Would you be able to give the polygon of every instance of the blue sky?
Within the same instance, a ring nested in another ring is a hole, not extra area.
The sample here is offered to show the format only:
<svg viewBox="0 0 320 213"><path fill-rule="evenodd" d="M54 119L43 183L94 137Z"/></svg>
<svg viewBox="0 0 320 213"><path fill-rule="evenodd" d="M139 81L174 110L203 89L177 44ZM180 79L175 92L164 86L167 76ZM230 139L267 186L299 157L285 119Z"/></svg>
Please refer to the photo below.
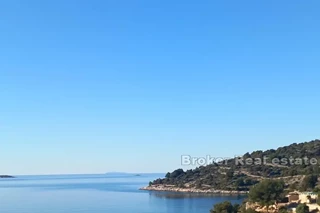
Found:
<svg viewBox="0 0 320 213"><path fill-rule="evenodd" d="M319 1L275 1L132 1L14 1L1 2L0 12L0 173L9 174L103 173L110 171L149 172L165 172L180 167L180 155L229 157L258 149L274 148L296 142L308 141L319 137L320 101L319 97L320 27Z"/></svg>

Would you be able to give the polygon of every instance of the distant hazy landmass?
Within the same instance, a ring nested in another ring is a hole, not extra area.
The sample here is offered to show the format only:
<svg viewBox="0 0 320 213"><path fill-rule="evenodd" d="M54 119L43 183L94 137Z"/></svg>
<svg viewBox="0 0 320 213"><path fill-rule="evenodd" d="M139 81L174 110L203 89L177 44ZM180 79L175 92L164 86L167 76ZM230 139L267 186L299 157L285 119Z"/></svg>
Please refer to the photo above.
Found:
<svg viewBox="0 0 320 213"><path fill-rule="evenodd" d="M107 172L106 175L114 175L112 176L116 175L120 176L119 175L121 176L124 175L128 176L126 175L138 176L142 176L140 174L134 173L119 172Z"/></svg>
<svg viewBox="0 0 320 213"><path fill-rule="evenodd" d="M7 175L0 175L0 178L15 178L13 176Z"/></svg>
<svg viewBox="0 0 320 213"><path fill-rule="evenodd" d="M131 173L121 172L108 172L105 174L110 175L127 175Z"/></svg>
<svg viewBox="0 0 320 213"><path fill-rule="evenodd" d="M106 175L130 175L137 176L141 176L141 174L137 173L133 173L119 172L107 172Z"/></svg>

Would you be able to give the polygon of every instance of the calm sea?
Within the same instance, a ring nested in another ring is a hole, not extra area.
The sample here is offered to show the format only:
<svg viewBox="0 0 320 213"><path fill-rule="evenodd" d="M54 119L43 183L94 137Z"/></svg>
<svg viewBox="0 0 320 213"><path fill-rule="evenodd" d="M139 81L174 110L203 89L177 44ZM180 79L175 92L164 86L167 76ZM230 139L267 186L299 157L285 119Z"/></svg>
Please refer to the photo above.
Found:
<svg viewBox="0 0 320 213"><path fill-rule="evenodd" d="M140 187L147 185L149 181L162 176L161 174L144 174L137 176L128 174L124 175L68 175L46 176L20 176L14 179L0 179L0 212L3 213L129 213L208 213L213 204L226 200L239 203L242 201L242 197L232 196L208 196L189 194L138 191Z"/></svg>

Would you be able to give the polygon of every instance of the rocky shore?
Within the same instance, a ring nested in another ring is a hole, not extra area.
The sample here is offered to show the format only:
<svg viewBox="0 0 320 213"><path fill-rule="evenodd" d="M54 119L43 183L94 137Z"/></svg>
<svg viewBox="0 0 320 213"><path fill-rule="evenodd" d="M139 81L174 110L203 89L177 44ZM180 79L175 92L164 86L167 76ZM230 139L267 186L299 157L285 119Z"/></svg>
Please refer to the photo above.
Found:
<svg viewBox="0 0 320 213"><path fill-rule="evenodd" d="M193 193L197 193L216 194L231 194L235 195L242 194L248 194L248 191L233 191L223 190L205 189L187 188L180 188L175 186L161 185L151 185L153 186L148 186L141 188L140 189L140 190L155 191L163 191L176 192Z"/></svg>

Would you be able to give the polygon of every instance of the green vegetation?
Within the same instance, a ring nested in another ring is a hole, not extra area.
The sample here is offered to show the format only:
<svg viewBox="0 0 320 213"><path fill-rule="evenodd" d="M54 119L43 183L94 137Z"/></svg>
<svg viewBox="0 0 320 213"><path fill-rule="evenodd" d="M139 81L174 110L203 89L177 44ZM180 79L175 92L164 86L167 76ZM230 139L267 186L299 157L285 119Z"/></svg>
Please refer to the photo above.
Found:
<svg viewBox="0 0 320 213"><path fill-rule="evenodd" d="M262 206L266 206L268 210L270 205L272 205L284 198L284 187L285 185L283 181L279 180L273 180L267 179L252 187L249 193L249 198L251 202L256 202L260 204Z"/></svg>
<svg viewBox="0 0 320 213"><path fill-rule="evenodd" d="M239 207L241 207L237 204L234 204L234 205L228 201L224 201L226 202L219 203L215 205L214 205L213 209L210 210L210 213L237 213L239 211Z"/></svg>
<svg viewBox="0 0 320 213"><path fill-rule="evenodd" d="M256 213L258 212L253 209L245 209L245 207L243 203L242 205L236 204L232 204L232 203L228 201L224 201L224 202L216 204L213 207L210 211L210 213Z"/></svg>
<svg viewBox="0 0 320 213"><path fill-rule="evenodd" d="M320 164L320 140L313 140L315 141L306 142L298 144L297 143L276 149L272 149L265 151L257 151L244 154L242 160L233 159L223 162L214 162L206 166L201 166L192 170L185 171L182 169L178 169L166 175L165 178L155 180L150 184L153 185L162 184L167 185L184 186L192 188L223 190L249 191L252 186L267 178L282 178L285 182L287 187L291 190L312 190L316 187L320 173L319 162ZM263 159L267 157L267 163L264 162L260 163L254 160L256 159ZM310 163L311 159L319 161L317 165ZM273 163L271 159L279 159L279 163ZM247 163L241 164L241 162L250 162L250 160L254 162L251 165Z"/></svg>
<svg viewBox="0 0 320 213"><path fill-rule="evenodd" d="M268 211L270 205L272 205L276 203L284 198L284 182L280 180L263 180L258 184L251 188L251 189L249 193L249 200L247 200L251 203L257 203L261 206L266 206ZM214 205L213 209L210 210L210 213L235 213L239 212L244 213L254 213L257 212L253 209L246 209L245 206L245 201L241 206L237 204L232 205L230 202L226 201L225 202L219 203L215 205ZM287 213L287 209L285 207L278 210L282 213Z"/></svg>
<svg viewBox="0 0 320 213"><path fill-rule="evenodd" d="M278 213L288 213L289 212L287 208L283 206L279 208Z"/></svg>
<svg viewBox="0 0 320 213"><path fill-rule="evenodd" d="M300 190L303 191L305 191L310 190L310 191L314 190L317 184L318 180L318 176L316 175L307 175L303 180L301 184Z"/></svg>
<svg viewBox="0 0 320 213"><path fill-rule="evenodd" d="M309 213L310 211L309 212L309 207L305 204L299 204L297 208L296 209L296 213Z"/></svg>

